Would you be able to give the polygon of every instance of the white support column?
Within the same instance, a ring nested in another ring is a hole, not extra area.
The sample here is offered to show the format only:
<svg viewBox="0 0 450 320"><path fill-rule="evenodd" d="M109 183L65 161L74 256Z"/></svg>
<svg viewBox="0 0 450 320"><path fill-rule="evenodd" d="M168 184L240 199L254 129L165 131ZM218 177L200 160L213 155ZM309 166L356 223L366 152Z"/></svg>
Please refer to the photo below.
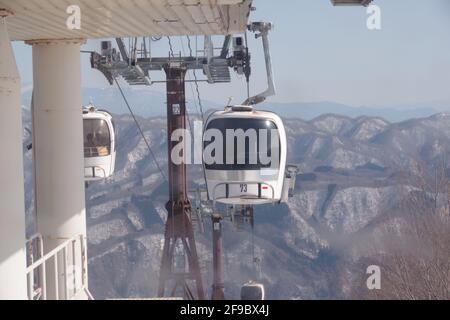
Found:
<svg viewBox="0 0 450 320"><path fill-rule="evenodd" d="M42 234L44 241L44 251L47 252L71 237L82 234L86 237L85 194L84 173L83 136L82 111L80 46L83 40L39 40L26 42L33 46L33 77L34 81L33 106L33 129L34 137L33 144L34 158L37 231ZM52 283L47 282L48 295L50 299L55 297L52 291ZM81 271L83 267L79 258L75 265L76 271ZM65 271L60 264L59 274Z"/></svg>
<svg viewBox="0 0 450 320"><path fill-rule="evenodd" d="M27 299L26 271L25 228L24 187L22 137L21 102L21 83L6 26L5 18L6 14L0 8L0 146L1 150L0 159L0 299Z"/></svg>

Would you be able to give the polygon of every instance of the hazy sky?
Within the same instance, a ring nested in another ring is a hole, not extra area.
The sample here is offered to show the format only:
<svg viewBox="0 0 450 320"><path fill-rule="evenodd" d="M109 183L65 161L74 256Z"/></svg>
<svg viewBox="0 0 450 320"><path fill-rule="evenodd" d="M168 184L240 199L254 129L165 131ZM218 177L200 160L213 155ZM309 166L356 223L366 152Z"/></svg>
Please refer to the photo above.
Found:
<svg viewBox="0 0 450 320"><path fill-rule="evenodd" d="M365 7L333 7L328 0L255 0L254 5L257 9L252 15L252 20L272 21L276 27L270 36L277 89L277 96L269 100L279 102L303 102L332 101L356 106L365 105L392 106L444 103L450 105L450 0L375 0L375 4L381 7L382 31L369 31L366 26L367 15ZM235 103L241 102L246 92L243 80L235 77L232 84L212 85L204 84L200 86L202 98L225 104L228 97L233 96ZM251 40L253 68L252 90L264 89L265 77L261 41ZM32 78L31 47L15 42L14 46L23 82L29 84ZM105 87L109 85L98 71L90 69L89 56L85 54L82 58L83 64L83 86ZM166 54L169 45L164 39L154 45L154 54ZM89 41L84 49L99 49L99 41ZM181 50L180 38L173 37L175 51ZM164 91L164 85L156 85L149 90ZM188 86L188 95L192 92ZM160 79L160 74L153 77Z"/></svg>

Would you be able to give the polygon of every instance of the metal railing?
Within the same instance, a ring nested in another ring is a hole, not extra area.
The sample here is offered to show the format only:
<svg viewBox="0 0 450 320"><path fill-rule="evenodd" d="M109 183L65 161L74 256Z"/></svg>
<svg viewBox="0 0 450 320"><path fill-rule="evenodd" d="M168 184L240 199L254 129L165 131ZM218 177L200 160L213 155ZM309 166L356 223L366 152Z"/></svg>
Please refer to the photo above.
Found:
<svg viewBox="0 0 450 320"><path fill-rule="evenodd" d="M79 235L69 239L60 244L44 255L44 250L43 238L39 233L27 240L28 255L26 272L28 295L29 300L45 300L49 299L60 300L70 300L75 298L80 294L86 295L88 299L93 299L87 288L87 271L86 248L85 239L83 235Z"/></svg>
<svg viewBox="0 0 450 320"><path fill-rule="evenodd" d="M33 264L36 260L41 258L44 253L42 236L40 234L36 234L28 238L26 242L27 258L27 267ZM33 272L27 272L27 290L29 300L40 300L42 296L42 290L34 285L37 280L45 274L45 265L43 265L41 269L37 270L33 270Z"/></svg>

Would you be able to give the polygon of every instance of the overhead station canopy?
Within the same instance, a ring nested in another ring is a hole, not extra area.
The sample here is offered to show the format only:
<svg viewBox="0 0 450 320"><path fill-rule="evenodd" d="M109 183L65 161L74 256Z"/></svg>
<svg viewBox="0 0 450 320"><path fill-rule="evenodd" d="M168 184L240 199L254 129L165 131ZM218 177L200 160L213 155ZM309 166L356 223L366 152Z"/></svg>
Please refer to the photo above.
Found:
<svg viewBox="0 0 450 320"><path fill-rule="evenodd" d="M331 0L332 4L335 6L356 6L358 5L367 6L373 1L371 0Z"/></svg>
<svg viewBox="0 0 450 320"><path fill-rule="evenodd" d="M64 39L87 38L85 39L142 36L206 35L219 35L241 33L246 29L252 0L69 0L0 0L0 9L6 9L13 12L13 16L8 18L8 29L12 40ZM77 5L81 10L81 30L71 30L66 26L66 22L70 15L66 9L71 5Z"/></svg>

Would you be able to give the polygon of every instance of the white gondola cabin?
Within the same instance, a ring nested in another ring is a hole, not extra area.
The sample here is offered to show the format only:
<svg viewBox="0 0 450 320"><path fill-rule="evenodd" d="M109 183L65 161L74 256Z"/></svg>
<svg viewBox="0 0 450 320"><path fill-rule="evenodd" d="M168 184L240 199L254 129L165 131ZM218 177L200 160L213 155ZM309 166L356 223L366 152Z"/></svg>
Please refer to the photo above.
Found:
<svg viewBox="0 0 450 320"><path fill-rule="evenodd" d="M241 300L250 301L266 300L265 299L265 292L264 285L256 282L250 281L242 286L241 289Z"/></svg>
<svg viewBox="0 0 450 320"><path fill-rule="evenodd" d="M114 126L111 114L102 110L98 110L90 103L89 105L83 108L83 121L84 143L84 167L85 181L94 181L107 178L113 174L115 167L116 151Z"/></svg>
<svg viewBox="0 0 450 320"><path fill-rule="evenodd" d="M207 119L204 130L203 141L203 158L209 199L221 203L235 205L255 205L278 202L282 199L287 151L286 133L281 118L272 112L254 110L251 106L234 106L214 113Z"/></svg>

